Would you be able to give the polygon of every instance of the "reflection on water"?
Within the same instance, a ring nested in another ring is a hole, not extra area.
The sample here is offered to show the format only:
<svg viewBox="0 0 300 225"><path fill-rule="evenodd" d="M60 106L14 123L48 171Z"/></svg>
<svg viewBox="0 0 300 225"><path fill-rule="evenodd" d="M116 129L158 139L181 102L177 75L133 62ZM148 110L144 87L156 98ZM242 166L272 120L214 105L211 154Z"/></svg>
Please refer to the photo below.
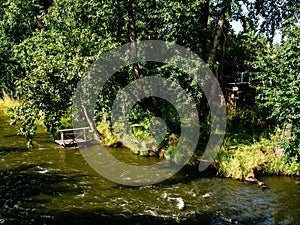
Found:
<svg viewBox="0 0 300 225"><path fill-rule="evenodd" d="M47 134L41 132L35 140L35 145L33 149L27 150L25 141L20 137L14 135L17 130L9 125L3 114L0 118L0 173L1 177L0 188L0 224L96 224L236 224L300 224L300 186L294 178L282 177L266 177L261 179L268 185L269 189L263 190L252 184L243 183L229 179L217 178L207 173L199 174L196 168L186 168L170 179L157 185L142 187L129 187L116 184L102 177L90 168L81 155L78 149L63 149L52 143ZM131 163L149 164L157 162L157 159L142 158L131 154L127 149L110 149L111 155L117 155L120 160Z"/></svg>

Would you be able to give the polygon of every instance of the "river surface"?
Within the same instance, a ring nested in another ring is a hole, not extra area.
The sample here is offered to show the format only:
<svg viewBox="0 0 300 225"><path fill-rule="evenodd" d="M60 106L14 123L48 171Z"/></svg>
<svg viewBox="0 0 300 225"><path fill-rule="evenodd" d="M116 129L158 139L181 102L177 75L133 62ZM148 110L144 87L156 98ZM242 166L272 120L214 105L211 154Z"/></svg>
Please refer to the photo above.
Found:
<svg viewBox="0 0 300 225"><path fill-rule="evenodd" d="M300 224L300 191L299 178L279 177L264 177L260 178L269 188L264 190L254 184L216 177L210 172L200 173L194 168L185 168L170 179L161 183L144 187L130 187L117 184L110 181L97 174L84 160L79 150L75 148L65 149L54 144L47 133L40 130L34 141L34 148L28 150L24 139L16 135L16 128L9 125L7 118L0 111L0 224L54 224L87 225L133 224L137 225L152 224ZM159 160L140 157L133 155L125 148L109 149L111 154L118 155L119 159L125 162L133 164L152 164Z"/></svg>

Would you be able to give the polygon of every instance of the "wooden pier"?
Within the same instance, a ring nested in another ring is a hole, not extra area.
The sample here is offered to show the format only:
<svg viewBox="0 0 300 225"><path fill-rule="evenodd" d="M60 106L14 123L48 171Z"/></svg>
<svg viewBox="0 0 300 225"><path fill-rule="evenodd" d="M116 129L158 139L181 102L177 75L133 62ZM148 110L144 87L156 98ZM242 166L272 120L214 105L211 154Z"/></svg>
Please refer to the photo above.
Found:
<svg viewBox="0 0 300 225"><path fill-rule="evenodd" d="M88 134L90 131L91 130L90 127L83 127L81 128L65 129L59 130L60 136L60 140L55 140L55 144L56 143L64 147L68 147L75 146L79 143L84 143L90 141L88 138Z"/></svg>

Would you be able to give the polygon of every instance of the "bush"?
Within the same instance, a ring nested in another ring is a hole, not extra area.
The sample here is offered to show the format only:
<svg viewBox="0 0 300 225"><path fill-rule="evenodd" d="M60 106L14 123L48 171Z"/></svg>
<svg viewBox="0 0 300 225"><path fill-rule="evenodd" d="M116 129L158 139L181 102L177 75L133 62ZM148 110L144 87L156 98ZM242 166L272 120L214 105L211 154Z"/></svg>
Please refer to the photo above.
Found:
<svg viewBox="0 0 300 225"><path fill-rule="evenodd" d="M277 129L276 134L270 136L270 138L263 138L260 140L248 145L242 144L232 145L232 141L230 137L225 140L224 145L219 153L217 158L216 163L218 167L219 174L223 175L223 176L241 180L249 180L255 177L255 173L266 174L300 175L300 165L297 161L297 157L292 158L288 163L284 154L280 154L284 152L278 151L278 147L280 142L281 130Z"/></svg>

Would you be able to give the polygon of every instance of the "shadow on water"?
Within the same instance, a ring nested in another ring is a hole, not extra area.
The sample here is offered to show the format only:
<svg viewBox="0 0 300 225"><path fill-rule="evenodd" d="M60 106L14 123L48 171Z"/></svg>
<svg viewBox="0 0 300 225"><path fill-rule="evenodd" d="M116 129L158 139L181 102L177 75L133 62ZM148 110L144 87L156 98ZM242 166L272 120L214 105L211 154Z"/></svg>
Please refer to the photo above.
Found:
<svg viewBox="0 0 300 225"><path fill-rule="evenodd" d="M26 147L22 147L18 146L20 147L14 146L16 147L12 146L9 147L5 146L0 146L0 156L3 155L13 152L24 152L28 151L28 148Z"/></svg>
<svg viewBox="0 0 300 225"><path fill-rule="evenodd" d="M215 212L196 213L192 218L187 218L184 220L178 220L174 219L157 217L153 216L145 215L126 217L121 215L114 215L109 212L101 211L90 212L76 211L71 212L65 212L57 214L57 221L54 220L55 224L62 225L96 225L100 224L111 225L118 225L122 224L133 225L173 225L177 224L186 225L210 225L208 224L217 225L224 225L237 224L241 225L260 224L265 224L267 218L257 218L253 217L242 221L232 220L224 221L224 219L215 215Z"/></svg>
<svg viewBox="0 0 300 225"><path fill-rule="evenodd" d="M171 184L182 183L189 183L194 180L200 178L212 178L216 176L217 172L216 168L210 167L206 170L202 172L199 172L198 167L199 166L191 165L185 165L181 170L177 172L174 176L167 180L161 183L162 185L167 184L167 185Z"/></svg>
<svg viewBox="0 0 300 225"><path fill-rule="evenodd" d="M211 215L202 215L198 214L192 219L187 218L185 221L179 221L175 219L167 218L163 218L154 216L146 215L138 215L134 216L134 215L128 216L130 215L116 215L113 213L106 210L90 211L79 211L75 210L73 211L65 212L61 212L57 214L54 220L55 224L60 225L97 225L101 224L110 225L118 225L122 224L135 225L165 225L180 224L184 225L207 224L212 224Z"/></svg>
<svg viewBox="0 0 300 225"><path fill-rule="evenodd" d="M122 224L133 225L171 225L175 224L188 225L207 225L211 224L216 225L223 225L238 224L242 225L255 224L268 224L268 217L263 217L249 216L248 218L238 219L227 219L221 214L216 213L216 211L204 212L196 212L191 216L187 217L184 219L177 219L169 217L163 217L147 215L118 214L112 211L106 209L90 210L77 210L76 209L69 211L64 211L52 212L53 216L52 224L59 225L97 225L101 224L110 225L118 225ZM230 213L237 213L235 212L227 212Z"/></svg>
<svg viewBox="0 0 300 225"><path fill-rule="evenodd" d="M76 175L71 176L47 172L39 169L46 165L44 164L40 164L38 165L30 165L20 166L16 168L3 171L0 171L1 180L0 187L0 205L3 207L0 210L0 224L44 224L44 222L50 222L53 220L51 215L47 215L47 210L43 209L41 203L51 201L51 198L46 198L43 200L34 200L34 197L44 195L49 196L62 195L67 193L74 194L81 193L82 189L79 184L76 188L65 185L57 186L61 182L74 184L78 181Z"/></svg>

